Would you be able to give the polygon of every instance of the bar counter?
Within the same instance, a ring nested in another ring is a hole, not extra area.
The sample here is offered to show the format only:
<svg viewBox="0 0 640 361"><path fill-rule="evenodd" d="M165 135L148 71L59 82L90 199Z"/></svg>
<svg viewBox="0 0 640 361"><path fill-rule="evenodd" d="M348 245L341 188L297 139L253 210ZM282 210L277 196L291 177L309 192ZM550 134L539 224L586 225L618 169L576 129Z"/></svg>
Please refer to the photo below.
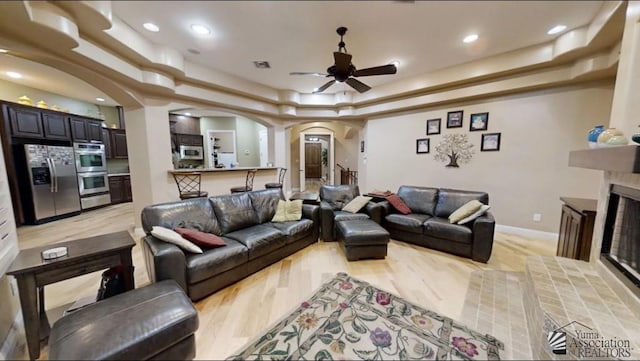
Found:
<svg viewBox="0 0 640 361"><path fill-rule="evenodd" d="M256 168L257 172L254 179L253 188L255 190L265 189L265 184L270 183L277 182L278 167L237 167L235 168L202 168L176 169L168 171L169 175L184 173L190 173L194 172L201 173L201 190L208 192L210 196L228 194L230 194L230 188L245 185L247 171ZM176 185L176 193L178 192Z"/></svg>

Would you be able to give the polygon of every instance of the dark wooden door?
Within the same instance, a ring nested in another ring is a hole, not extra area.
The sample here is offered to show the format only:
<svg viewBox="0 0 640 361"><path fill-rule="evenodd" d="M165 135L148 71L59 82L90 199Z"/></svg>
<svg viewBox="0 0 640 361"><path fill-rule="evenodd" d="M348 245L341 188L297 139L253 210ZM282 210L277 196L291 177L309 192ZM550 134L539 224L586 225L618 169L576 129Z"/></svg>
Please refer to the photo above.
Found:
<svg viewBox="0 0 640 361"><path fill-rule="evenodd" d="M128 152L126 138L126 134L125 130L121 130L110 130L111 136L111 146L112 158L121 159L128 159Z"/></svg>
<svg viewBox="0 0 640 361"><path fill-rule="evenodd" d="M73 117L70 118L70 123L72 138L74 142L89 142L89 136L87 132L85 119Z"/></svg>
<svg viewBox="0 0 640 361"><path fill-rule="evenodd" d="M40 111L20 108L9 108L9 112L11 132L14 137L43 138L44 134L43 131Z"/></svg>
<svg viewBox="0 0 640 361"><path fill-rule="evenodd" d="M102 140L102 122L99 121L87 120L86 125L88 136L89 141L101 142Z"/></svg>
<svg viewBox="0 0 640 361"><path fill-rule="evenodd" d="M305 143L305 178L322 178L322 149L320 143Z"/></svg>
<svg viewBox="0 0 640 361"><path fill-rule="evenodd" d="M43 113L42 115L44 135L46 139L66 140L70 140L71 138L69 123L66 116L57 114L53 114Z"/></svg>

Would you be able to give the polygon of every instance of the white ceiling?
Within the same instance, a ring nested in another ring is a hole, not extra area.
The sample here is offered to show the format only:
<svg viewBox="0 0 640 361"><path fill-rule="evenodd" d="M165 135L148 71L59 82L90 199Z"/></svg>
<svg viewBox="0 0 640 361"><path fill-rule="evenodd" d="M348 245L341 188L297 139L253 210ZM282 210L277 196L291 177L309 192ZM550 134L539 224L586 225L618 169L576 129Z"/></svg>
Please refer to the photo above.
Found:
<svg viewBox="0 0 640 361"><path fill-rule="evenodd" d="M154 43L171 46L182 52L187 60L278 89L288 89L307 94L327 81L323 78L310 76L289 76L290 71L310 71L324 72L333 62L332 52L337 50L339 38L335 30L341 25L349 28L344 40L354 65L359 69L401 61L397 74L358 78L369 85L374 86L420 75L436 70L536 44L547 42L560 35L547 35L547 30L558 23L567 25L567 31L591 23L604 1L312 1L112 1L114 15ZM70 97L96 103L95 97L106 98L104 105L117 105L114 101L91 85L56 69L6 54L0 54L0 78ZM195 37L188 28L193 22L209 26L214 33L208 37ZM160 32L154 34L142 28L144 22L152 22L160 26ZM479 41L465 45L461 40L470 33L479 33ZM253 64L255 60L268 60L272 69L256 69ZM335 84L324 92L329 93L352 89L344 84ZM24 74L22 79L9 79L5 73L8 69ZM195 56L187 49L196 49L201 53Z"/></svg>
<svg viewBox="0 0 640 361"><path fill-rule="evenodd" d="M289 76L290 71L324 72L333 62L332 52L337 50L339 39L335 29L343 25L349 29L344 39L347 51L353 55L352 62L358 69L387 64L394 60L401 61L398 74L368 77L358 79L372 86L407 78L450 66L536 44L547 42L560 35L547 35L547 30L558 24L567 25L567 31L588 24L594 17L602 5L601 1L303 1L113 1L113 10L115 15L154 43L175 47L190 61L279 89L289 89L305 93L325 83L326 79L310 76ZM205 24L213 30L210 37L195 37L188 28L194 23ZM476 33L481 37L474 44L463 44L462 39L470 33ZM148 31L141 26L146 22L153 22L161 28L156 34ZM270 61L271 69L256 69L252 62L258 60ZM351 90L346 84L333 85L327 92ZM195 56L187 49L196 49L201 53Z"/></svg>

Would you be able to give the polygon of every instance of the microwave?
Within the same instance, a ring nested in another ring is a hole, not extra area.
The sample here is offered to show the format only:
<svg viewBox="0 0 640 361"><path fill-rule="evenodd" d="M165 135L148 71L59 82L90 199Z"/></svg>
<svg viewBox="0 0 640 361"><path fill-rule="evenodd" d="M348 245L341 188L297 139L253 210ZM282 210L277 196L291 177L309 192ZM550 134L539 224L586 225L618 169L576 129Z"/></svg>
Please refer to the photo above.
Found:
<svg viewBox="0 0 640 361"><path fill-rule="evenodd" d="M204 160L204 148L201 146L197 146L179 145L179 156L181 160Z"/></svg>

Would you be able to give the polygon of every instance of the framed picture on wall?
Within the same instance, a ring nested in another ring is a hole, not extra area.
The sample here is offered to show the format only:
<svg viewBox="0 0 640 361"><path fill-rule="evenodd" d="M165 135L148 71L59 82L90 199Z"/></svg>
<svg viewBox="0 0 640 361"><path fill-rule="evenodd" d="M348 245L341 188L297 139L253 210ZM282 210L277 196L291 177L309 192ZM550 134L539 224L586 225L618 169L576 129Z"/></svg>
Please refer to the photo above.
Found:
<svg viewBox="0 0 640 361"><path fill-rule="evenodd" d="M417 139L416 142L416 154L424 154L429 153L430 149L430 143L429 138L424 138L422 139Z"/></svg>
<svg viewBox="0 0 640 361"><path fill-rule="evenodd" d="M460 111L456 111L448 112L447 115L447 128L455 128L462 127L463 125L463 112L461 109Z"/></svg>
<svg viewBox="0 0 640 361"><path fill-rule="evenodd" d="M486 134L482 134L481 147L481 151L499 151L500 149L500 143L501 133L484 133Z"/></svg>
<svg viewBox="0 0 640 361"><path fill-rule="evenodd" d="M470 126L469 130L472 131L476 131L487 130L488 128L488 124L489 114L488 112L486 113L481 113L471 114L470 119Z"/></svg>
<svg viewBox="0 0 640 361"><path fill-rule="evenodd" d="M427 120L426 127L426 134L429 135L433 135L440 134L441 130L441 118L436 118L438 119L433 119Z"/></svg>

